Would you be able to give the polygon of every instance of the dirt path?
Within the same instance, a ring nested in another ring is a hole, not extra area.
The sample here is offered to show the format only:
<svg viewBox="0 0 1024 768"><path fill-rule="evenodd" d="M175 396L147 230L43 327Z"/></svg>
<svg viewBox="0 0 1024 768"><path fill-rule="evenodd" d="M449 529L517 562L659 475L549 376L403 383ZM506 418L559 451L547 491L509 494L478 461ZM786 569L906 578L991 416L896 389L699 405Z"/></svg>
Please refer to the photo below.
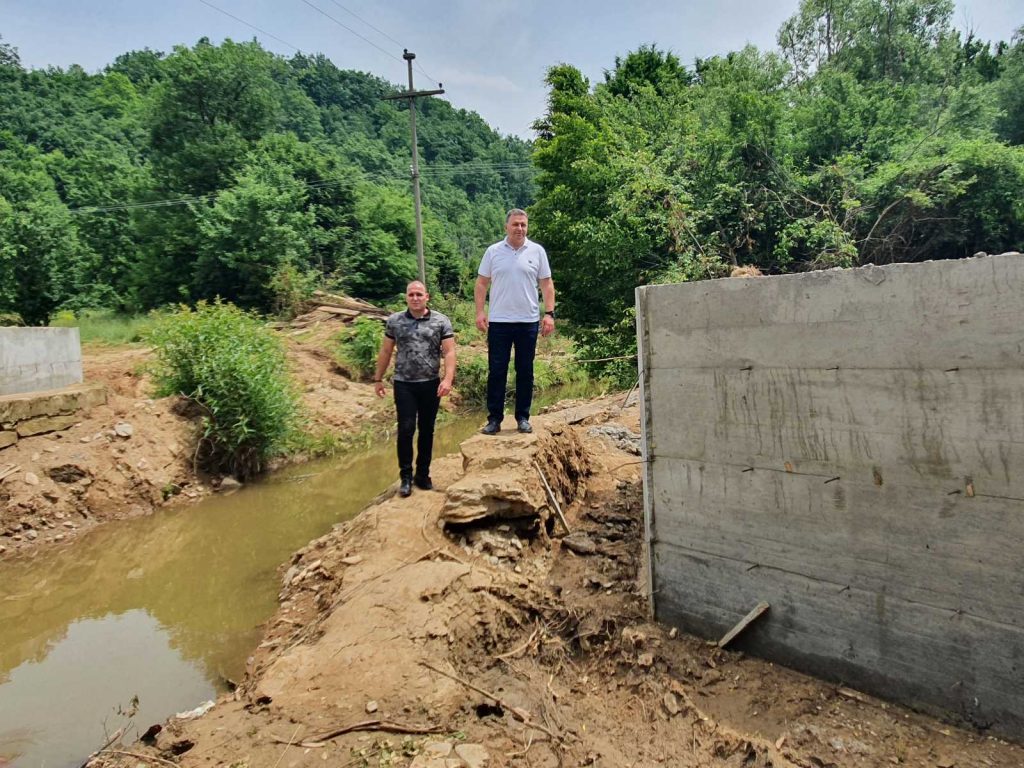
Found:
<svg viewBox="0 0 1024 768"><path fill-rule="evenodd" d="M299 552L282 569L280 608L250 659L244 684L201 718L168 723L149 745L118 747L94 760L92 765L275 766L407 766L439 768L470 766L886 766L1024 766L1024 749L738 654L650 622L638 578L642 534L637 409L604 399L538 417L534 436L471 437L460 455L436 462L435 491L384 499ZM564 537L536 465L540 465L574 532Z"/></svg>

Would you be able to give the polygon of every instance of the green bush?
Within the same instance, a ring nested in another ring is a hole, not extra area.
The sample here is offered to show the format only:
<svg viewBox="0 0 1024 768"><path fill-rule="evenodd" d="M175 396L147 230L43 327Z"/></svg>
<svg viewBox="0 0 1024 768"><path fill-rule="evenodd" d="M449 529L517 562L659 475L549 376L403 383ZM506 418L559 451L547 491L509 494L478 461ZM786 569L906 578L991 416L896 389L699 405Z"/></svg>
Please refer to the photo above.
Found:
<svg viewBox="0 0 1024 768"><path fill-rule="evenodd" d="M365 379L370 377L375 369L377 357L384 334L384 326L381 321L365 317L358 317L342 334L337 353L337 363L354 379Z"/></svg>
<svg viewBox="0 0 1024 768"><path fill-rule="evenodd" d="M297 427L298 398L289 376L284 348L278 338L255 317L230 304L218 301L212 305L201 301L194 310L182 308L159 321L147 338L155 347L156 361L152 369L159 396L181 394L196 403L203 411L202 432L195 457L209 471L227 471L243 479L261 471L270 457L283 451Z"/></svg>
<svg viewBox="0 0 1024 768"><path fill-rule="evenodd" d="M468 355L457 359L455 385L463 403L467 405L482 407L486 404L486 396L488 372L488 360L486 355Z"/></svg>
<svg viewBox="0 0 1024 768"><path fill-rule="evenodd" d="M451 322L459 345L471 344L485 337L476 327L475 303L471 300L463 299L455 295L444 295L436 296L432 295L429 306L447 316Z"/></svg>
<svg viewBox="0 0 1024 768"><path fill-rule="evenodd" d="M469 355L459 358L457 367L455 383L462 400L466 405L481 407L486 405L488 369L488 361L487 354L481 355ZM566 356L555 360L536 358L534 362L534 391L538 393L557 387L573 384L585 384L589 379L587 372L572 357ZM510 363L506 385L506 398L515 390L514 360Z"/></svg>

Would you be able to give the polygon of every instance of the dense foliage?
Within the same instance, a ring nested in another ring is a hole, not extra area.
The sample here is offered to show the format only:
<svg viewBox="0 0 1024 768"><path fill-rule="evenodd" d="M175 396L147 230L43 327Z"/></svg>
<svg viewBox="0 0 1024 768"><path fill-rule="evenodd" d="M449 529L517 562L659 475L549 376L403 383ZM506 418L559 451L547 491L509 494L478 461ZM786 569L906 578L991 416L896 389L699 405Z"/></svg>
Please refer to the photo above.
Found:
<svg viewBox="0 0 1024 768"><path fill-rule="evenodd" d="M406 103L380 100L396 88L372 76L338 69L323 56L277 57L253 42L213 45L205 40L166 55L147 50L125 53L98 75L76 68L25 71L12 44L0 40L0 313L18 313L27 324L45 323L57 309L103 308L130 311L218 297L258 311L288 311L310 286L336 288L371 299L391 298L416 274L414 219L409 188L409 129ZM438 291L463 291L484 246L495 238L504 209L533 201L528 142L495 134L480 118L434 98L418 103L425 238L431 285Z"/></svg>
<svg viewBox="0 0 1024 768"><path fill-rule="evenodd" d="M295 431L298 415L298 399L289 375L286 356L281 340L257 318L233 306L219 302L199 302L195 310L185 307L161 319L148 336L155 349L154 378L159 396L181 395L193 402L202 412L202 431L196 453L197 463L210 470L228 472L242 479L261 471L269 458L283 451Z"/></svg>
<svg viewBox="0 0 1024 768"><path fill-rule="evenodd" d="M632 310L636 285L724 276L736 265L755 265L767 274L838 266L965 257L979 251L994 253L1024 248L1024 36L992 46L951 29L951 0L804 0L778 33L778 53L748 48L684 66L676 56L647 46L627 55L593 88L577 69L564 63L548 70L549 110L537 123L538 202L531 208L531 233L549 249L559 289L559 310L572 320L583 346L583 357L602 358L636 351ZM636 375L634 366L620 366L617 375L626 387Z"/></svg>

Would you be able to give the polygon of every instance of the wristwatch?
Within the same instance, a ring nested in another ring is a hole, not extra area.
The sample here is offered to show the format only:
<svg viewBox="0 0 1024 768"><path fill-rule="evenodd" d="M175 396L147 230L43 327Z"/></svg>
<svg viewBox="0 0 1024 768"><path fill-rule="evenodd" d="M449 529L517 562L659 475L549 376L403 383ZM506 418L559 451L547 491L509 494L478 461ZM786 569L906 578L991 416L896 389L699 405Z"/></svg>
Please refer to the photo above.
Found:
<svg viewBox="0 0 1024 768"><path fill-rule="evenodd" d="M546 310L544 314L550 316L553 320L555 317L555 310Z"/></svg>

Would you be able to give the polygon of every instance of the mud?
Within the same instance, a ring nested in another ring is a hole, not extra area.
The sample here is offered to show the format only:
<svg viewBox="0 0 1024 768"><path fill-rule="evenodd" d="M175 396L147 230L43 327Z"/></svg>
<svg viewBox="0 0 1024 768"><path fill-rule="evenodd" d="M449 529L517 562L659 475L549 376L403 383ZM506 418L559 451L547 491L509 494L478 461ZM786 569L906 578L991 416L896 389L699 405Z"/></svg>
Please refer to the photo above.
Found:
<svg viewBox="0 0 1024 768"><path fill-rule="evenodd" d="M145 744L109 746L91 765L278 766L653 766L1018 766L1024 764L1024 749L753 658L652 623L641 587L642 520L637 408L622 408L621 397L571 406L535 419L535 434L470 438L461 454L436 462L434 492L416 491L410 499L387 496L308 546L281 567L280 607L248 661L245 681L202 717L170 721ZM567 535L554 509L556 500L572 533Z"/></svg>

